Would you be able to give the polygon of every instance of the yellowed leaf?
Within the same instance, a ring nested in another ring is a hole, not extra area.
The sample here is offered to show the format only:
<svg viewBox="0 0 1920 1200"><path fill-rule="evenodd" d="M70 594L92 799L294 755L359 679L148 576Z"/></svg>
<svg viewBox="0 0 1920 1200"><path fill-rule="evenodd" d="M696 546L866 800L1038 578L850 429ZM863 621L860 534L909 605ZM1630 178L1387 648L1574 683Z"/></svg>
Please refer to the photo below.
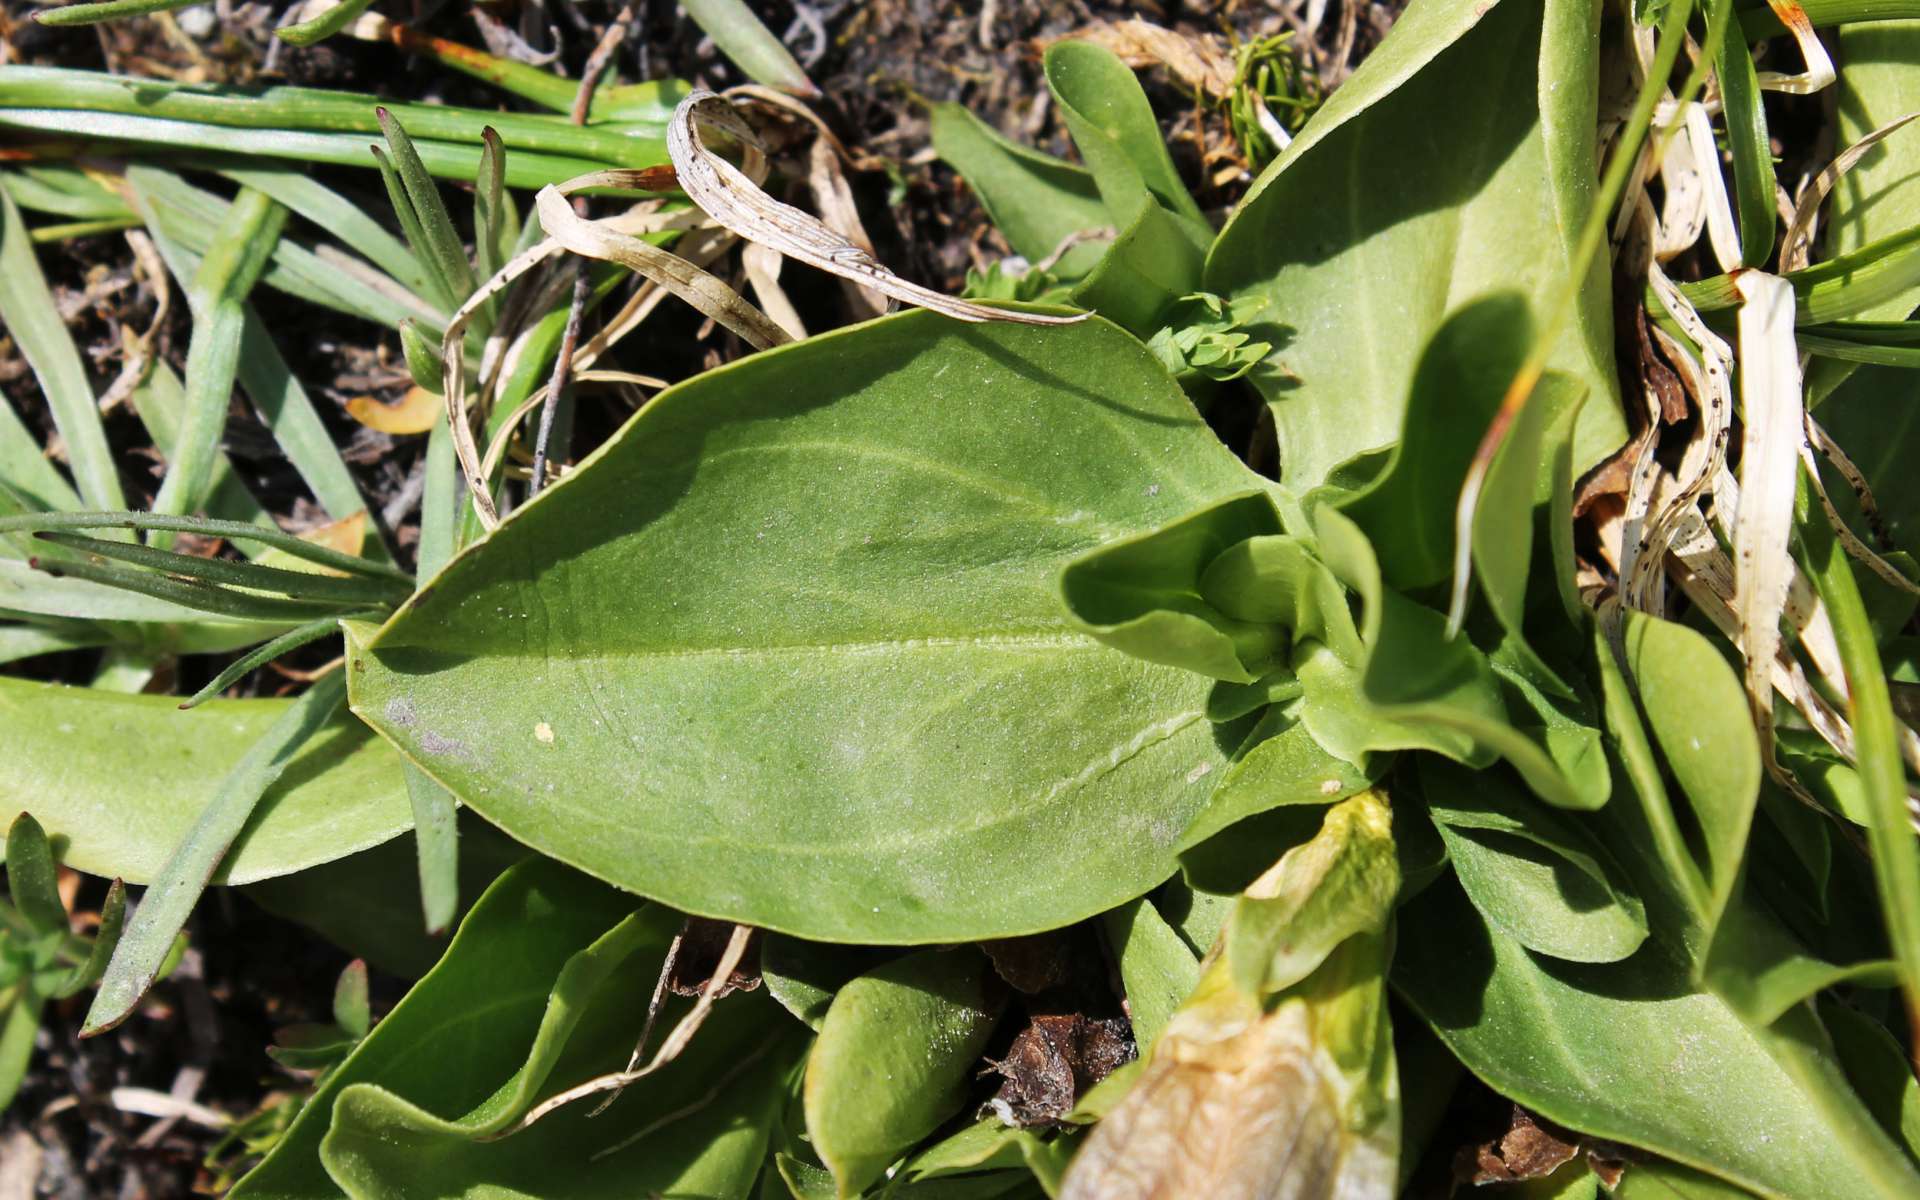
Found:
<svg viewBox="0 0 1920 1200"><path fill-rule="evenodd" d="M399 403L388 405L368 395L355 396L346 402L347 411L358 422L379 432L396 435L418 434L429 431L442 407L442 396L413 385Z"/></svg>

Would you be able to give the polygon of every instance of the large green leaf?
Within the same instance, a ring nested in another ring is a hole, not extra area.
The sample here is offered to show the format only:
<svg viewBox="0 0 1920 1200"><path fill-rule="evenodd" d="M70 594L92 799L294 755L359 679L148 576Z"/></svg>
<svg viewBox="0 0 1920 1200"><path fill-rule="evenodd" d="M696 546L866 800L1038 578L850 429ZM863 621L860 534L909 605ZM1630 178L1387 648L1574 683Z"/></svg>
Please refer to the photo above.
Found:
<svg viewBox="0 0 1920 1200"><path fill-rule="evenodd" d="M1205 714L1207 679L1134 659L1073 631L1055 590L1057 573L1078 555L1260 485L1218 442L1144 347L1105 321L1041 330L1009 324L965 325L914 312L754 356L666 391L579 469L453 563L382 630L354 629L350 647L353 707L433 777L516 839L616 884L687 910L824 940L911 943L1009 935L1057 927L1141 894L1174 870L1172 847L1227 759Z"/></svg>
<svg viewBox="0 0 1920 1200"><path fill-rule="evenodd" d="M179 712L177 698L113 693L0 677L0 806L32 810L47 828L70 839L64 862L79 870L141 883L151 881L194 824L219 784L290 704L282 700L212 701L190 712ZM246 883L294 872L378 845L412 827L398 756L351 719L341 717L326 727L297 754L260 801L211 882Z"/></svg>
<svg viewBox="0 0 1920 1200"><path fill-rule="evenodd" d="M1285 482L1298 493L1325 482L1343 462L1398 442L1415 367L1434 330L1460 305L1494 289L1517 289L1542 316L1577 288L1581 299L1548 364L1586 385L1597 400L1583 410L1576 434L1575 467L1585 469L1624 437L1611 354L1603 276L1571 277L1572 242L1591 202L1596 157L1592 113L1598 55L1591 5L1577 4L1577 19L1560 19L1560 0L1543 46L1541 0L1507 0L1495 7L1469 0L1415 0L1385 40L1267 171L1215 244L1208 263L1207 290L1266 303L1251 332L1278 347L1268 364L1251 376L1273 405Z"/></svg>
<svg viewBox="0 0 1920 1200"><path fill-rule="evenodd" d="M759 994L722 1000L681 1059L635 1085L601 1118L588 1120L592 1101L562 1109L501 1140L480 1140L511 1128L536 1100L593 1076L621 1068L647 1014L644 1002L679 917L609 889L550 862L531 860L502 875L470 912L443 959L324 1082L270 1156L232 1193L237 1200L347 1196L362 1200L408 1197L611 1197L653 1193L714 1197L743 1195L757 1173L778 1099L777 1074L792 1068L804 1030L771 1017L771 1003ZM612 1150L626 1138L705 1098L707 1102L628 1147Z"/></svg>
<svg viewBox="0 0 1920 1200"><path fill-rule="evenodd" d="M1404 994L1469 1068L1503 1094L1552 1120L1589 1134L1643 1147L1740 1184L1763 1196L1799 1200L1920 1195L1920 1178L1855 1103L1836 1112L1829 1096L1787 1065L1719 999L1694 987L1686 954L1658 933L1623 963L1575 964L1539 957L1485 925L1459 889L1438 885L1403 910L1393 978ZM1818 1058L1819 1032L1808 1011L1795 1018L1785 1052L1802 1065Z"/></svg>

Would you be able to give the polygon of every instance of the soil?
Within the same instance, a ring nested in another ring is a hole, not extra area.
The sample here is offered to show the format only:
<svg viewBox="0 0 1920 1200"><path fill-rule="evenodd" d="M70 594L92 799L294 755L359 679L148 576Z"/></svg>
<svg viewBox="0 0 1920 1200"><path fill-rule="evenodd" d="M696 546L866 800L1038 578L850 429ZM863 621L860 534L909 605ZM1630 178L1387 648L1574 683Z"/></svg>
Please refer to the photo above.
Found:
<svg viewBox="0 0 1920 1200"><path fill-rule="evenodd" d="M1389 28L1401 0L1287 0L1283 3L1065 0L763 0L753 3L825 93L817 109L853 150L886 162L851 179L881 260L914 281L957 292L968 270L1007 253L978 204L951 170L931 157L924 103L959 100L1013 138L1064 155L1071 150L1040 73L1043 43L1092 25L1138 17L1181 33L1250 39L1292 30L1308 70L1333 87ZM302 1085L264 1054L276 1026L323 1019L345 954L220 888L195 913L187 961L121 1029L84 1043L76 1038L85 996L48 1012L27 1084L0 1121L0 1197L174 1197L210 1189L218 1179L202 1162L220 1135L203 1125L129 1112L128 1088L153 1090L240 1118L272 1092ZM500 98L480 84L384 47L338 38L306 50L276 43L271 30L296 3L220 3L93 28L49 29L26 18L38 4L0 1L0 61L241 84L276 82L371 91L395 98L495 107ZM396 336L259 289L254 299L272 329L306 331L278 343L322 411L380 522L403 552L413 543L424 438L381 435L348 417L344 402L361 394L394 401L408 386ZM43 247L40 262L101 390L122 365L122 331L147 329L158 299L118 234ZM436 35L477 44L476 6L498 33L574 77L620 5L614 0L501 0L478 6L434 0L385 0L380 10ZM1142 75L1178 163L1206 207L1228 208L1252 179L1223 154L1224 124L1164 69ZM612 69L624 81L676 75L717 87L743 82L670 0L646 0ZM225 446L245 480L289 528L306 528L321 518L250 408L235 403ZM107 418L131 506L144 506L158 486L160 464L136 419L122 408ZM34 381L11 342L0 335L0 393L55 445ZM29 660L21 673L82 684L92 676L98 656L77 652ZM180 370L192 326L177 287L158 353ZM373 173L331 169L324 181L385 211ZM697 346L695 320L670 327L649 344ZM375 976L375 1012L397 1000L406 981ZM583 441L612 429L622 413L582 414ZM296 679L261 671L247 688L267 693L298 688ZM201 659L186 663L177 682L197 686L222 664ZM701 369L707 358L691 351L683 361L640 368L674 376ZM99 881L84 882L79 907L99 902Z"/></svg>

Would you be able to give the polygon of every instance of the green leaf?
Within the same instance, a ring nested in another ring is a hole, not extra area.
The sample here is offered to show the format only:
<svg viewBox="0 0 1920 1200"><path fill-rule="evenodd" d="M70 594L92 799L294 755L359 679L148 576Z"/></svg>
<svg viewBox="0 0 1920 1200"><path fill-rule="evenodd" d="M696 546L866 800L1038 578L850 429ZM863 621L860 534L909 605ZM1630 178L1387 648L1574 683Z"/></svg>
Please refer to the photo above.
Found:
<svg viewBox="0 0 1920 1200"><path fill-rule="evenodd" d="M1672 1162L1653 1160L1634 1163L1628 1167L1619 1185L1608 1193L1614 1200L1748 1200L1751 1193L1710 1176Z"/></svg>
<svg viewBox="0 0 1920 1200"><path fill-rule="evenodd" d="M1291 988L1320 968L1334 948L1354 935L1383 930L1401 885L1392 835L1392 815L1380 794L1368 790L1329 808L1316 837L1291 849L1237 902L1223 944L1234 985L1249 995L1264 998Z"/></svg>
<svg viewBox="0 0 1920 1200"><path fill-rule="evenodd" d="M1576 962L1613 962L1630 956L1645 941L1648 931L1645 911L1604 848L1568 817L1526 800L1497 771L1471 773L1435 758L1421 760L1421 781L1432 816L1463 889L1489 924L1534 952Z"/></svg>
<svg viewBox="0 0 1920 1200"><path fill-rule="evenodd" d="M1733 0L1721 0L1707 8L1709 23L1725 23L1714 62L1722 103L1722 113L1733 171L1733 198L1738 221L1742 266L1762 267L1772 258L1778 219L1775 200L1776 184L1768 127L1752 52Z"/></svg>
<svg viewBox="0 0 1920 1200"><path fill-rule="evenodd" d="M1373 778L1325 751L1298 718L1298 706L1275 705L1263 716L1248 740L1251 746L1226 769L1205 808L1183 832L1178 847L1184 852L1241 820L1284 805L1325 804L1340 800L1372 784Z"/></svg>
<svg viewBox="0 0 1920 1200"><path fill-rule="evenodd" d="M1502 291L1472 301L1450 314L1434 333L1420 357L1406 404L1405 428L1419 433L1396 444L1383 470L1371 486L1338 503L1340 510L1368 536L1380 561L1383 582L1403 591L1430 586L1449 577L1454 559L1454 504L1483 434L1531 345L1533 323L1526 298L1518 292ZM1532 480L1527 478L1521 515L1531 512Z"/></svg>
<svg viewBox="0 0 1920 1200"><path fill-rule="evenodd" d="M1465 638L1448 638L1442 615L1382 587L1372 549L1354 525L1337 512L1323 507L1315 513L1322 551L1331 569L1362 599L1364 655L1351 662L1324 646L1308 643L1293 663L1304 687L1302 719L1325 750L1349 762L1365 763L1370 752L1426 748L1477 768L1505 756L1538 795L1561 808L1594 809L1608 798L1608 781L1595 752L1591 731L1515 679L1507 680L1521 700L1535 709L1518 723L1509 720L1500 680L1487 658ZM1531 736L1533 727L1542 731L1544 743Z"/></svg>
<svg viewBox="0 0 1920 1200"><path fill-rule="evenodd" d="M1041 331L910 313L758 354L663 392L594 456L450 565L379 632L349 625L353 709L480 815L536 849L681 909L822 940L904 943L1006 936L1061 926L1142 894L1173 871L1172 843L1202 805L1226 754L1205 717L1206 679L1133 659L1073 632L1054 590L1059 571L1078 556L1257 486L1138 342L1103 321Z"/></svg>
<svg viewBox="0 0 1920 1200"><path fill-rule="evenodd" d="M1135 1041L1144 1057L1170 1017L1200 981L1199 960L1149 900L1143 897L1104 914L1103 923L1119 967Z"/></svg>
<svg viewBox="0 0 1920 1200"><path fill-rule="evenodd" d="M300 749L332 718L345 697L345 682L337 672L319 680L289 706L245 752L225 777L153 880L128 925L88 1013L82 1032L83 1036L105 1032L125 1019L154 981L194 905L264 795L286 769Z"/></svg>
<svg viewBox="0 0 1920 1200"><path fill-rule="evenodd" d="M55 865L51 847L43 829L30 813L21 812L10 825L6 837L6 862L9 899L37 933L68 932L69 923L66 907L58 894Z"/></svg>
<svg viewBox="0 0 1920 1200"><path fill-rule="evenodd" d="M1279 514L1263 492L1233 498L1155 530L1106 545L1068 564L1060 575L1061 595L1076 625L1098 640L1146 661L1182 668L1228 682L1249 684L1273 669L1286 646L1286 630L1269 622L1236 620L1210 603L1201 580L1209 565L1235 544L1280 530Z"/></svg>
<svg viewBox="0 0 1920 1200"><path fill-rule="evenodd" d="M1808 952L1770 916L1737 892L1715 928L1701 973L1703 985L1722 998L1744 1020L1756 1027L1769 1026L1811 997L1841 984L1871 987L1895 987L1900 981L1894 963L1882 960L1841 965L1823 961Z"/></svg>
<svg viewBox="0 0 1920 1200"><path fill-rule="evenodd" d="M1810 1011L1778 1042L1765 1041L1718 998L1693 987L1685 951L1658 930L1634 956L1613 964L1572 964L1533 956L1516 942L1486 926L1461 892L1441 885L1401 911L1394 977L1401 992L1467 1066L1501 1094L1562 1125L1657 1153L1781 1200L1824 1200L1836 1196L1896 1196L1920 1189L1920 1177L1875 1130L1857 1103L1839 1098L1831 1068L1822 1068Z"/></svg>
<svg viewBox="0 0 1920 1200"><path fill-rule="evenodd" d="M1082 158L1086 161L1109 213L1129 218L1148 200L1178 219L1178 229L1201 250L1212 240L1212 230L1173 165L1155 117L1135 74L1110 51L1091 42L1064 40L1049 46L1044 59L1047 81Z"/></svg>
<svg viewBox="0 0 1920 1200"><path fill-rule="evenodd" d="M470 912L443 959L324 1082L274 1151L233 1193L235 1200L353 1197L629 1196L642 1193L744 1195L764 1153L772 1068L791 1068L792 1040L767 1046L768 1003L756 995L722 1001L680 1060L634 1087L598 1120L587 1120L591 1102L566 1108L501 1141L477 1140L513 1124L537 1098L623 1065L645 1017L645 1003L678 917L654 907L633 913L634 901L550 862L533 860L504 874ZM602 1159L592 1157L713 1090L721 1092L684 1121Z"/></svg>
<svg viewBox="0 0 1920 1200"><path fill-rule="evenodd" d="M248 749L290 708L286 700L214 701L182 714L174 697L118 694L0 677L0 803L33 810L70 840L63 860L74 869L137 883L151 882L205 808L212 784L232 772ZM410 817L396 755L356 723L341 717L314 737L267 792L211 882L244 883L301 870L384 842L409 828Z"/></svg>
<svg viewBox="0 0 1920 1200"><path fill-rule="evenodd" d="M818 97L820 93L782 43L743 0L688 0L683 5L686 12L724 55L752 81L808 98Z"/></svg>
<svg viewBox="0 0 1920 1200"><path fill-rule="evenodd" d="M1570 689L1527 643L1523 635L1537 519L1544 502L1554 553L1550 566L1558 589L1571 592L1575 585L1570 504L1573 494L1569 456L1573 429L1587 396L1581 384L1559 373L1548 373L1537 383L1530 399L1519 413L1488 470L1475 513L1471 535L1475 573L1491 609L1509 636L1505 643L1526 666L1528 674L1554 693L1565 696Z"/></svg>
<svg viewBox="0 0 1920 1200"><path fill-rule="evenodd" d="M1889 1134L1899 1138L1909 1152L1920 1156L1920 1088L1901 1043L1882 1025L1854 1008L1831 1001L1820 1004L1820 1014L1849 1078L1864 1103Z"/></svg>
<svg viewBox="0 0 1920 1200"><path fill-rule="evenodd" d="M1586 385L1596 402L1585 407L1575 431L1575 469L1584 471L1625 437L1615 385L1605 272L1572 279L1570 255L1594 192L1597 16L1590 5L1551 5L1544 44L1539 0L1506 0L1495 7L1466 0L1415 0L1382 43L1332 96L1258 182L1210 251L1205 289L1239 300L1267 302L1252 333L1280 348L1268 365L1249 376L1269 400L1278 429L1285 484L1298 495L1328 481L1343 463L1402 441L1408 399L1420 356L1443 321L1468 300L1497 289L1516 289L1543 314L1576 289L1581 301L1548 364Z"/></svg>
<svg viewBox="0 0 1920 1200"><path fill-rule="evenodd" d="M1757 739L1744 707L1744 692L1714 643L1686 627L1639 613L1628 613L1623 631L1624 662L1665 763L1686 799L1696 839L1689 842L1658 781L1636 773L1643 809L1671 872L1685 855L1685 872L1706 884L1705 907L1696 915L1711 930L1728 903L1740 872L1762 776ZM1613 731L1620 738L1624 712ZM1611 655L1603 644L1600 655Z"/></svg>
<svg viewBox="0 0 1920 1200"><path fill-rule="evenodd" d="M924 950L881 966L846 985L836 994L808 1062L804 1092L807 1131L814 1148L833 1172L841 1197L854 1196L879 1178L896 1158L960 1108L968 1082L1004 1003L1004 991L977 949Z"/></svg>
<svg viewBox="0 0 1920 1200"><path fill-rule="evenodd" d="M819 1031L835 994L849 981L880 964L886 952L866 947L806 941L777 933L763 934L760 955L761 973L770 995L782 1006L810 1028Z"/></svg>
<svg viewBox="0 0 1920 1200"><path fill-rule="evenodd" d="M1050 257L1070 235L1114 225L1089 171L1010 141L957 103L938 103L928 109L933 149L960 173L977 196L993 224L1016 253L1036 264ZM1051 270L1056 277L1068 281L1083 277L1106 250L1105 242L1085 241L1068 249Z"/></svg>
<svg viewBox="0 0 1920 1200"><path fill-rule="evenodd" d="M218 232L187 289L194 320L185 373L187 403L174 457L151 506L154 512L171 516L198 510L208 494L231 399L246 318L244 303L264 270L285 224L288 211L263 193L243 188L233 203L229 222ZM172 538L164 533L153 537L154 544L166 549Z"/></svg>
<svg viewBox="0 0 1920 1200"><path fill-rule="evenodd" d="M1047 1140L1034 1131L1009 1127L992 1118L968 1126L907 1158L882 1194L888 1200L898 1197L931 1200L969 1200L974 1197L1000 1196L1013 1189L1006 1181L1012 1168L1011 1179L1038 1180L1048 1196L1056 1195L1076 1138L1066 1133ZM932 1181L948 1181L946 1189Z"/></svg>
<svg viewBox="0 0 1920 1200"><path fill-rule="evenodd" d="M1178 218L1156 204L1141 203L1136 216L1121 231L1099 262L1071 293L1075 304L1098 312L1146 341L1169 319L1169 310L1182 298L1199 289L1204 265L1204 246L1195 244ZM1155 344L1156 353L1164 364L1168 354Z"/></svg>

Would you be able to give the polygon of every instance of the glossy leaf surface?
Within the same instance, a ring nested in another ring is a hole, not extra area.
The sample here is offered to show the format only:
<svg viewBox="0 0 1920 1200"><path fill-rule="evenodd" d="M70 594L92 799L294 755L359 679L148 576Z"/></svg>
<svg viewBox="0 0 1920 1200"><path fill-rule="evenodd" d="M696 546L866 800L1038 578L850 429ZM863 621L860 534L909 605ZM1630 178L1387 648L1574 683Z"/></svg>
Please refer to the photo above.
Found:
<svg viewBox="0 0 1920 1200"><path fill-rule="evenodd" d="M712 371L659 396L596 455L449 567L381 631L353 630L353 708L466 803L533 848L676 907L823 940L905 943L1001 936L1055 927L1137 896L1173 871L1172 848L1226 758L1205 715L1208 680L1144 663L1072 631L1054 587L1060 569L1085 551L1156 527L1258 483L1216 440L1144 346L1103 321L1040 331L911 313L817 338Z"/></svg>

